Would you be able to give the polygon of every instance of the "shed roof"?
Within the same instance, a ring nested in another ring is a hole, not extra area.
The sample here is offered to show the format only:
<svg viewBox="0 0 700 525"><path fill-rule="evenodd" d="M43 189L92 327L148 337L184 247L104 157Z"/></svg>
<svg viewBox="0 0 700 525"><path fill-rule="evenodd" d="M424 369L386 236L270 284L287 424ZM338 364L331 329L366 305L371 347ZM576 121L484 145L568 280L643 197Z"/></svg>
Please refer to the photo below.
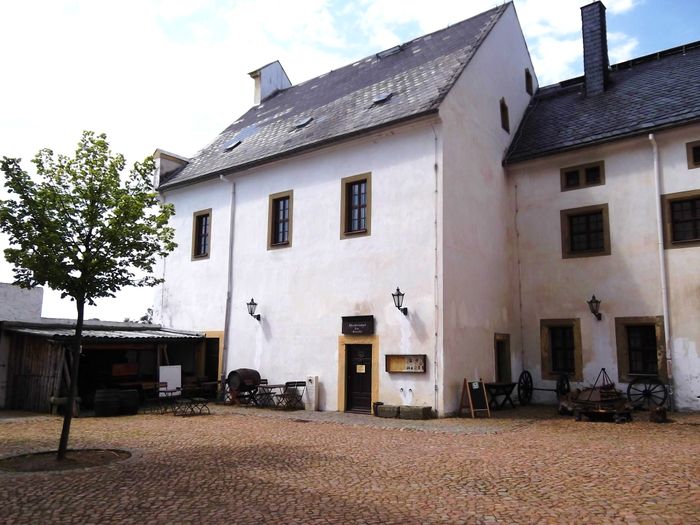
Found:
<svg viewBox="0 0 700 525"><path fill-rule="evenodd" d="M99 323L91 322L84 327L83 338L85 342L138 342L161 341L194 340L204 339L205 335L201 333L163 328L158 325L150 325L131 323ZM66 341L73 339L75 335L75 321L65 320L44 320L36 323L3 323L3 330L9 332Z"/></svg>
<svg viewBox="0 0 700 525"><path fill-rule="evenodd" d="M700 121L700 41L611 66L608 88L602 94L586 97L582 77L539 89L529 106L506 156L505 164L509 164L662 129Z"/></svg>
<svg viewBox="0 0 700 525"><path fill-rule="evenodd" d="M191 183L227 172L239 171L295 153L403 121L434 113L490 30L511 3L507 3L442 30L418 38L389 50L372 55L339 69L278 92L250 110L219 134L217 138L193 157L187 166L162 178L159 188L164 189ZM374 101L382 93L392 93L383 103Z"/></svg>

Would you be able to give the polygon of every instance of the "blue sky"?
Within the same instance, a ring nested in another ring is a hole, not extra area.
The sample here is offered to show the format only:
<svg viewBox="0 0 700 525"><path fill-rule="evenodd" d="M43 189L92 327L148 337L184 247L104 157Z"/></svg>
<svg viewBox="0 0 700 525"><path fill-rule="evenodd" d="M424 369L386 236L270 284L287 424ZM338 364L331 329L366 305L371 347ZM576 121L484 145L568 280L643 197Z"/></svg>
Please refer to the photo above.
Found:
<svg viewBox="0 0 700 525"><path fill-rule="evenodd" d="M71 153L84 128L107 133L114 151L123 152L132 163L152 153L157 147L191 157L253 103L253 82L246 73L278 58L295 84L379 51L469 17L502 3L494 0L349 0L231 0L227 1L155 0L25 0L0 3L0 51L4 72L0 88L0 155L24 158L24 168L32 171L29 161L40 148L49 147L58 152ZM613 63L700 39L700 0L607 0L609 53ZM581 74L580 8L587 0L514 0L540 84L548 84ZM102 300L87 316L109 319L140 316L151 303L151 290L128 290L117 299ZM47 291L43 315L55 317L74 316L73 307ZM0 283L13 280L9 266L0 259ZM8 242L0 236L0 248Z"/></svg>

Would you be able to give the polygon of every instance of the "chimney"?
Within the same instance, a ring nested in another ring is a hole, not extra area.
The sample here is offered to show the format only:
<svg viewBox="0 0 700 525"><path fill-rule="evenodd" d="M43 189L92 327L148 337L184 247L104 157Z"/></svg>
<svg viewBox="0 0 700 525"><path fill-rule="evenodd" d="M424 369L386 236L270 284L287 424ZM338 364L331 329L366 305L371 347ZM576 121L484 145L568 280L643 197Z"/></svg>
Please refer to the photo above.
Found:
<svg viewBox="0 0 700 525"><path fill-rule="evenodd" d="M279 61L275 61L249 73L249 74L255 81L254 104L259 104L277 92L291 87L291 83Z"/></svg>
<svg viewBox="0 0 700 525"><path fill-rule="evenodd" d="M605 6L599 1L581 7L582 29L584 56L584 68L586 96L592 96L604 92L608 82L608 59Z"/></svg>
<svg viewBox="0 0 700 525"><path fill-rule="evenodd" d="M159 149L156 149L152 156L155 162L156 166L153 183L154 183L154 189L157 190L163 177L183 167L189 163L190 159Z"/></svg>

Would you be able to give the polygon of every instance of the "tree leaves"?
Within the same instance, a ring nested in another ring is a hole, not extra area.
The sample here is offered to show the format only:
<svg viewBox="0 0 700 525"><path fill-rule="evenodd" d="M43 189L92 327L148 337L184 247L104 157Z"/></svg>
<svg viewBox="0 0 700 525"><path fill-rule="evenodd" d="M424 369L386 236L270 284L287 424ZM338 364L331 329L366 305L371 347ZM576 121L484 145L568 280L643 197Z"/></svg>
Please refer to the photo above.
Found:
<svg viewBox="0 0 700 525"><path fill-rule="evenodd" d="M125 161L123 155L111 153L105 134L84 131L73 158L56 154L47 148L39 151L33 161L36 167L39 182L35 182L21 168L19 160L3 157L0 166L6 177L5 185L10 195L9 199L0 201L0 230L9 235L11 246L5 250L5 257L14 267L15 284L29 288L39 285L47 285L80 302L91 304L100 297L111 297L124 286L153 286L162 281L151 274L158 257L164 257L175 248L173 229L166 225L174 210L173 205L161 203L151 183L155 165L152 157L135 163L129 174L124 176ZM148 277L136 277L137 273L146 273Z"/></svg>

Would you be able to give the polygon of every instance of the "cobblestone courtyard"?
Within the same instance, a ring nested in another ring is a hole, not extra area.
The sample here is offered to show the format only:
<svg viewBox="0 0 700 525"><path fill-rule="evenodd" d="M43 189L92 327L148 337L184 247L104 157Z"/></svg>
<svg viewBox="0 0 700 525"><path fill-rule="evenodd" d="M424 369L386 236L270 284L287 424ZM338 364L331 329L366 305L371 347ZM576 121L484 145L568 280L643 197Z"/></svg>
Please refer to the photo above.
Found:
<svg viewBox="0 0 700 525"><path fill-rule="evenodd" d="M525 409L511 410L494 420L449 419L414 423L343 414L277 413L217 406L210 416L181 418L170 415L143 415L115 418L81 418L74 421L70 447L124 448L134 453L128 461L77 471L17 474L0 472L0 523L135 523L251 524L332 523L420 524L435 523L700 523L700 415L673 414L674 423L658 425L644 421L622 424L576 422L571 418L540 419ZM51 449L57 446L61 420L50 416L0 419L0 456Z"/></svg>

